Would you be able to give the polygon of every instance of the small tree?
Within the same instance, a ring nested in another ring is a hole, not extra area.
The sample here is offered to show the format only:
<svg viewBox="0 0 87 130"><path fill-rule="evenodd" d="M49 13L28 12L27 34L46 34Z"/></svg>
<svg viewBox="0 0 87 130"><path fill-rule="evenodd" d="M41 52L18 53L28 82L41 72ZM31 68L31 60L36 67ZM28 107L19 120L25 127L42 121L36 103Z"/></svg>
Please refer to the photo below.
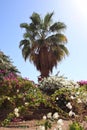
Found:
<svg viewBox="0 0 87 130"><path fill-rule="evenodd" d="M0 52L0 79L3 79L3 76L7 76L8 74L13 73L14 75L18 75L16 74L20 73L17 68L13 65L9 57L5 55L1 50Z"/></svg>

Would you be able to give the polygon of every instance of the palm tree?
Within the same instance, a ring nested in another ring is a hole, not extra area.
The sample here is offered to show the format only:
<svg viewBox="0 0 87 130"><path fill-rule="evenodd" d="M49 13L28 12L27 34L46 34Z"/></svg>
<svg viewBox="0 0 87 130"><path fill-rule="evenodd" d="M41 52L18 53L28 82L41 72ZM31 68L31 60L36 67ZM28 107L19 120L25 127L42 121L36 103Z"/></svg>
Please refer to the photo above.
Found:
<svg viewBox="0 0 87 130"><path fill-rule="evenodd" d="M68 50L65 46L65 43L67 43L67 39L65 35L61 32L65 29L66 29L66 25L65 24L61 22L57 22L53 23L52 18L52 17L54 13L47 13L43 19L41 18L39 14L34 12L30 18L31 22L32 23L28 23L30 24L24 23L20 24L20 27L25 29L25 31L24 36L23 34L24 39L20 41L20 45L19 46L22 50L22 54L25 61L28 59L29 59L29 61L33 62L37 69L38 70L41 72L41 77L45 77L49 76L49 73L52 72L54 66L57 67L57 63L61 61L65 56L69 54Z"/></svg>

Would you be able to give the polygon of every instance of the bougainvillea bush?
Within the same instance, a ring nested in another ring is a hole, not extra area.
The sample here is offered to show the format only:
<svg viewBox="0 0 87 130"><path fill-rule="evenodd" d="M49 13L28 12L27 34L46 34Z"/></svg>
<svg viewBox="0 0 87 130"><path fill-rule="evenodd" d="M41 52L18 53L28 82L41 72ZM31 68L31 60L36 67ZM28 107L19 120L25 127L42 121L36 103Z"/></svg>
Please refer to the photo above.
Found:
<svg viewBox="0 0 87 130"><path fill-rule="evenodd" d="M42 94L42 93L37 87L34 83L27 79L24 79L20 77L18 77L11 73L7 76L5 76L3 82L1 79L0 84L0 119L3 120L6 118L11 118L11 119L16 117L19 118L17 117L22 117L22 118L27 115L28 115L29 110L37 109L39 107L43 104L45 105L46 103L46 98L43 97L47 97Z"/></svg>
<svg viewBox="0 0 87 130"><path fill-rule="evenodd" d="M86 80L80 80L82 81L78 81L78 84L81 86L79 87L83 87L86 88L87 91L87 82Z"/></svg>

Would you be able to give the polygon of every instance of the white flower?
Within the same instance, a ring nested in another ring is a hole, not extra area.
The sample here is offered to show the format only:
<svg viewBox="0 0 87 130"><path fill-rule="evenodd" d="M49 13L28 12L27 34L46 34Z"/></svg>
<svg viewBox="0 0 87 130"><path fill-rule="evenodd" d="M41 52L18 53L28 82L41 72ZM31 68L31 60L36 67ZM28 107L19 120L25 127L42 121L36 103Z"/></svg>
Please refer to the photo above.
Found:
<svg viewBox="0 0 87 130"><path fill-rule="evenodd" d="M17 89L17 94L19 91L19 89Z"/></svg>
<svg viewBox="0 0 87 130"><path fill-rule="evenodd" d="M16 108L14 110L15 113L19 112L19 110L20 109Z"/></svg>
<svg viewBox="0 0 87 130"><path fill-rule="evenodd" d="M77 100L77 103L82 103L81 99L79 97Z"/></svg>
<svg viewBox="0 0 87 130"><path fill-rule="evenodd" d="M10 97L6 98L9 100L10 100Z"/></svg>
<svg viewBox="0 0 87 130"><path fill-rule="evenodd" d="M15 116L18 117L21 115L19 113L15 113Z"/></svg>
<svg viewBox="0 0 87 130"><path fill-rule="evenodd" d="M15 108L14 111L15 116L18 117L19 117L19 112L18 114L19 110L18 108Z"/></svg>
<svg viewBox="0 0 87 130"><path fill-rule="evenodd" d="M67 108L72 109L72 106L70 102L69 101L66 105Z"/></svg>
<svg viewBox="0 0 87 130"><path fill-rule="evenodd" d="M58 127L58 130L63 130L61 125L56 126Z"/></svg>
<svg viewBox="0 0 87 130"><path fill-rule="evenodd" d="M50 111L47 115L47 118L52 118L52 113Z"/></svg>
<svg viewBox="0 0 87 130"><path fill-rule="evenodd" d="M73 96L70 97L72 100L76 98Z"/></svg>
<svg viewBox="0 0 87 130"><path fill-rule="evenodd" d="M25 102L25 106L28 106L30 104L27 102Z"/></svg>
<svg viewBox="0 0 87 130"><path fill-rule="evenodd" d="M56 101L57 100L60 98L56 97Z"/></svg>
<svg viewBox="0 0 87 130"><path fill-rule="evenodd" d="M58 112L55 112L53 115L53 119L58 119L59 117Z"/></svg>
<svg viewBox="0 0 87 130"><path fill-rule="evenodd" d="M45 130L45 126L39 126L39 130Z"/></svg>
<svg viewBox="0 0 87 130"><path fill-rule="evenodd" d="M34 89L34 92L36 92L36 89Z"/></svg>
<svg viewBox="0 0 87 130"><path fill-rule="evenodd" d="M71 110L69 113L69 115L70 117L75 116L75 113Z"/></svg>
<svg viewBox="0 0 87 130"><path fill-rule="evenodd" d="M76 91L76 95L79 95L80 94L79 90L77 93Z"/></svg>
<svg viewBox="0 0 87 130"><path fill-rule="evenodd" d="M61 120L60 118L57 122L58 125L60 126L64 125L62 118Z"/></svg>
<svg viewBox="0 0 87 130"><path fill-rule="evenodd" d="M79 88L79 84L76 84L75 87L76 89Z"/></svg>
<svg viewBox="0 0 87 130"><path fill-rule="evenodd" d="M47 118L44 114L43 119L43 120L47 120L45 119Z"/></svg>

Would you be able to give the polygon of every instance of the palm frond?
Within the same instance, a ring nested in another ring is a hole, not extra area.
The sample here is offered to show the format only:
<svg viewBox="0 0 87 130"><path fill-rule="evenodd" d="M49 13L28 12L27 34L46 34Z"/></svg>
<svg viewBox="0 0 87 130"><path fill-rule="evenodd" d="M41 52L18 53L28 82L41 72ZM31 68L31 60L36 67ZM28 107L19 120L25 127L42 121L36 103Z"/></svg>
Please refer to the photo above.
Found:
<svg viewBox="0 0 87 130"><path fill-rule="evenodd" d="M50 45L53 44L51 45L55 44L58 44L67 43L67 39L65 35L63 34L55 34L53 35L52 35L46 38L46 40Z"/></svg>
<svg viewBox="0 0 87 130"><path fill-rule="evenodd" d="M63 45L59 45L60 47L67 56L69 55L69 52L67 48Z"/></svg>
<svg viewBox="0 0 87 130"><path fill-rule="evenodd" d="M37 28L34 23L30 23L28 31L32 31L34 33L35 30L37 30Z"/></svg>
<svg viewBox="0 0 87 130"><path fill-rule="evenodd" d="M24 46L26 47L30 45L30 44L29 40L23 39L25 40L21 40L19 45L19 49L20 48Z"/></svg>
<svg viewBox="0 0 87 130"><path fill-rule="evenodd" d="M58 62L60 62L64 57L65 56L63 52L60 48L59 45L53 52L55 58L55 62L56 64L53 65L56 67Z"/></svg>
<svg viewBox="0 0 87 130"><path fill-rule="evenodd" d="M24 46L22 49L22 54L26 62L26 59L28 59L30 54L30 47L29 46L27 47Z"/></svg>
<svg viewBox="0 0 87 130"><path fill-rule="evenodd" d="M65 28L66 30L66 25L64 23L60 22L55 22L54 24L50 26L50 30L53 32L56 32L54 31L58 32L63 31Z"/></svg>
<svg viewBox="0 0 87 130"><path fill-rule="evenodd" d="M47 13L47 14L44 18L44 25L45 27L49 26L52 21L52 17L54 13L53 12L51 13Z"/></svg>
<svg viewBox="0 0 87 130"><path fill-rule="evenodd" d="M26 33L25 32L23 36L24 38L24 39L33 41L35 38L35 33L27 32Z"/></svg>
<svg viewBox="0 0 87 130"><path fill-rule="evenodd" d="M20 26L22 28L28 29L28 24L26 23L21 23Z"/></svg>
<svg viewBox="0 0 87 130"><path fill-rule="evenodd" d="M57 34L56 33L55 38L57 41L57 42L62 43L67 43L67 39L65 35L63 34Z"/></svg>
<svg viewBox="0 0 87 130"><path fill-rule="evenodd" d="M39 25L41 21L41 19L39 14L34 12L30 18L35 25Z"/></svg>

